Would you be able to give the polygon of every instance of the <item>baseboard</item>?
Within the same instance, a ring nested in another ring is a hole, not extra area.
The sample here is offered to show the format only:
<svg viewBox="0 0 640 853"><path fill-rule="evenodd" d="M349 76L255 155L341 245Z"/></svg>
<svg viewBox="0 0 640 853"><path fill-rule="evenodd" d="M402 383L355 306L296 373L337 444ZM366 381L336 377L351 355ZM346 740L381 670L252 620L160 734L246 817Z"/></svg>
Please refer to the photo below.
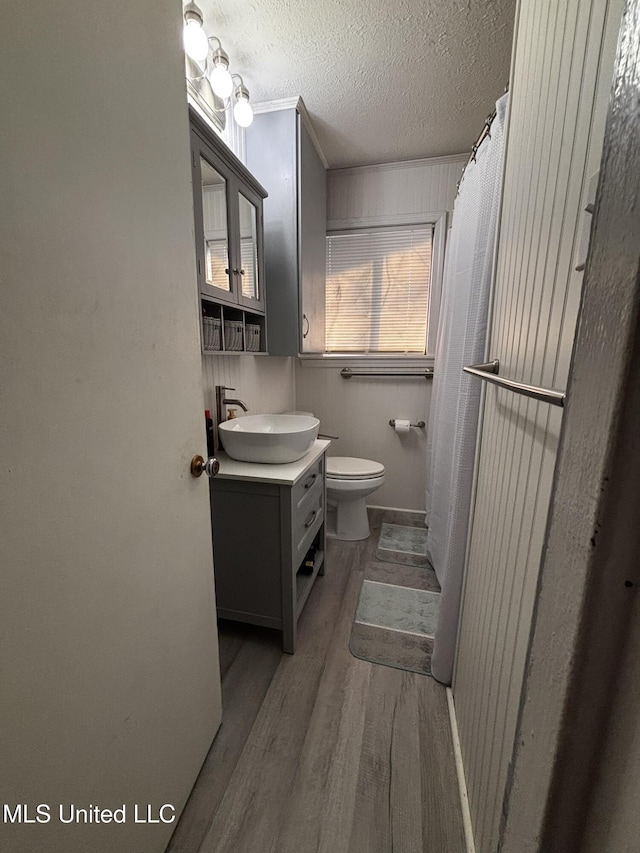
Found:
<svg viewBox="0 0 640 853"><path fill-rule="evenodd" d="M446 691L454 753L459 792L466 846L466 853L476 853L465 777L460 743L453 694L451 688L447 686Z"/></svg>
<svg viewBox="0 0 640 853"><path fill-rule="evenodd" d="M427 515L425 511L396 507L383 506L373 505L367 505L367 509L383 510L388 511L398 512L402 512L421 515L423 516Z"/></svg>

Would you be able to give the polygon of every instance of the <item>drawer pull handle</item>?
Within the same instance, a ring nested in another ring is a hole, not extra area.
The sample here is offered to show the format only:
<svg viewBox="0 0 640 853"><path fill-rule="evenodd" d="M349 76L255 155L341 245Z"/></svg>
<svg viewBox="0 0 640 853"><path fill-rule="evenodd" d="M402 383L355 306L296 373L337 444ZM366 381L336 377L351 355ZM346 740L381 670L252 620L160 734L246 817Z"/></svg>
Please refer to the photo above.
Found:
<svg viewBox="0 0 640 853"><path fill-rule="evenodd" d="M311 487L317 478L318 474L314 473L309 477L304 486L304 489L307 490Z"/></svg>
<svg viewBox="0 0 640 853"><path fill-rule="evenodd" d="M318 510L314 510L310 515L305 523L305 528L309 528L313 523L317 514Z"/></svg>

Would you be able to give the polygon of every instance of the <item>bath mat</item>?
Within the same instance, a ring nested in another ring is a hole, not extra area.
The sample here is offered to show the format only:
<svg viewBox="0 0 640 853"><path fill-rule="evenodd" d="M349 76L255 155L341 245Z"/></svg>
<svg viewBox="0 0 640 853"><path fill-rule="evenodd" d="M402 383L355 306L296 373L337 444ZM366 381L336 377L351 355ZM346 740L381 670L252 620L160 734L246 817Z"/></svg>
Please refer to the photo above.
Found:
<svg viewBox="0 0 640 853"><path fill-rule="evenodd" d="M408 526L383 522L381 527L376 554L376 558L381 561L414 566L429 566L427 555L427 529L423 527Z"/></svg>
<svg viewBox="0 0 640 853"><path fill-rule="evenodd" d="M395 566L398 584L384 583L374 578L394 576L394 567L389 566L381 571L380 564L370 563L366 568L354 619L350 641L350 651L356 657L375 663L424 674L432 674L430 665L439 603L439 586L433 570L429 567L416 573L415 569L407 571L404 565ZM406 586L412 582L416 586Z"/></svg>
<svg viewBox="0 0 640 853"><path fill-rule="evenodd" d="M397 586L364 579L356 611L356 621L362 623L416 635L434 636L439 602L439 593Z"/></svg>

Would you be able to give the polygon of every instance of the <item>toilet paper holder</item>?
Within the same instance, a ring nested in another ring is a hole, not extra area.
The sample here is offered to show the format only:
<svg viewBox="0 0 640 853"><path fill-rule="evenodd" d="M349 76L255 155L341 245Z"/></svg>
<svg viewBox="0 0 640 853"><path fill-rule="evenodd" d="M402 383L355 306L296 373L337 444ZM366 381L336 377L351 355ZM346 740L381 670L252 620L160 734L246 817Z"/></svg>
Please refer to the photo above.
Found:
<svg viewBox="0 0 640 853"><path fill-rule="evenodd" d="M409 425L410 427L421 428L421 429L425 427L425 422L421 420L416 423L410 423ZM389 421L389 425L393 428L395 429L396 421L395 419L390 419Z"/></svg>

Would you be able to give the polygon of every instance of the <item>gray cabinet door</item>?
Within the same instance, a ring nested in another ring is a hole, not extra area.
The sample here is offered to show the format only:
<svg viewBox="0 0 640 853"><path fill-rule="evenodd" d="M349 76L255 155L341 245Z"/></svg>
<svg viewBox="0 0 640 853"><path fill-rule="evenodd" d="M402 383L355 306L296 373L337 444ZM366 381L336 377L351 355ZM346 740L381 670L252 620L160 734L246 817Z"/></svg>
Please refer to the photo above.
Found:
<svg viewBox="0 0 640 853"><path fill-rule="evenodd" d="M247 163L252 172L265 187L269 194L264 203L264 254L265 276L268 292L266 313L269 333L269 354L279 356L297 355L299 351L299 333L297 209L297 114L294 108L273 112L257 114L246 135Z"/></svg>
<svg viewBox="0 0 640 853"><path fill-rule="evenodd" d="M235 262L233 241L231 233L233 229L233 212L234 176L216 154L196 132L192 130L191 137L194 208L196 239L196 253L198 280L200 293L217 301L230 304L237 304L237 278L233 273Z"/></svg>
<svg viewBox="0 0 640 853"><path fill-rule="evenodd" d="M325 296L326 274L326 171L306 128L298 115L299 131L298 137L299 145L299 268L301 303L301 352L325 352Z"/></svg>
<svg viewBox="0 0 640 853"><path fill-rule="evenodd" d="M215 302L232 306L240 306L256 313L265 313L263 247L263 199L266 193L262 187L230 150L198 121L196 115L191 111L191 136L194 215L199 290L202 296Z"/></svg>
<svg viewBox="0 0 640 853"><path fill-rule="evenodd" d="M324 316L326 253L326 172L295 106L291 108L258 114L246 135L247 163L252 172L268 191L264 204L265 278L268 290L267 315L270 355L294 356L303 351L324 351Z"/></svg>

